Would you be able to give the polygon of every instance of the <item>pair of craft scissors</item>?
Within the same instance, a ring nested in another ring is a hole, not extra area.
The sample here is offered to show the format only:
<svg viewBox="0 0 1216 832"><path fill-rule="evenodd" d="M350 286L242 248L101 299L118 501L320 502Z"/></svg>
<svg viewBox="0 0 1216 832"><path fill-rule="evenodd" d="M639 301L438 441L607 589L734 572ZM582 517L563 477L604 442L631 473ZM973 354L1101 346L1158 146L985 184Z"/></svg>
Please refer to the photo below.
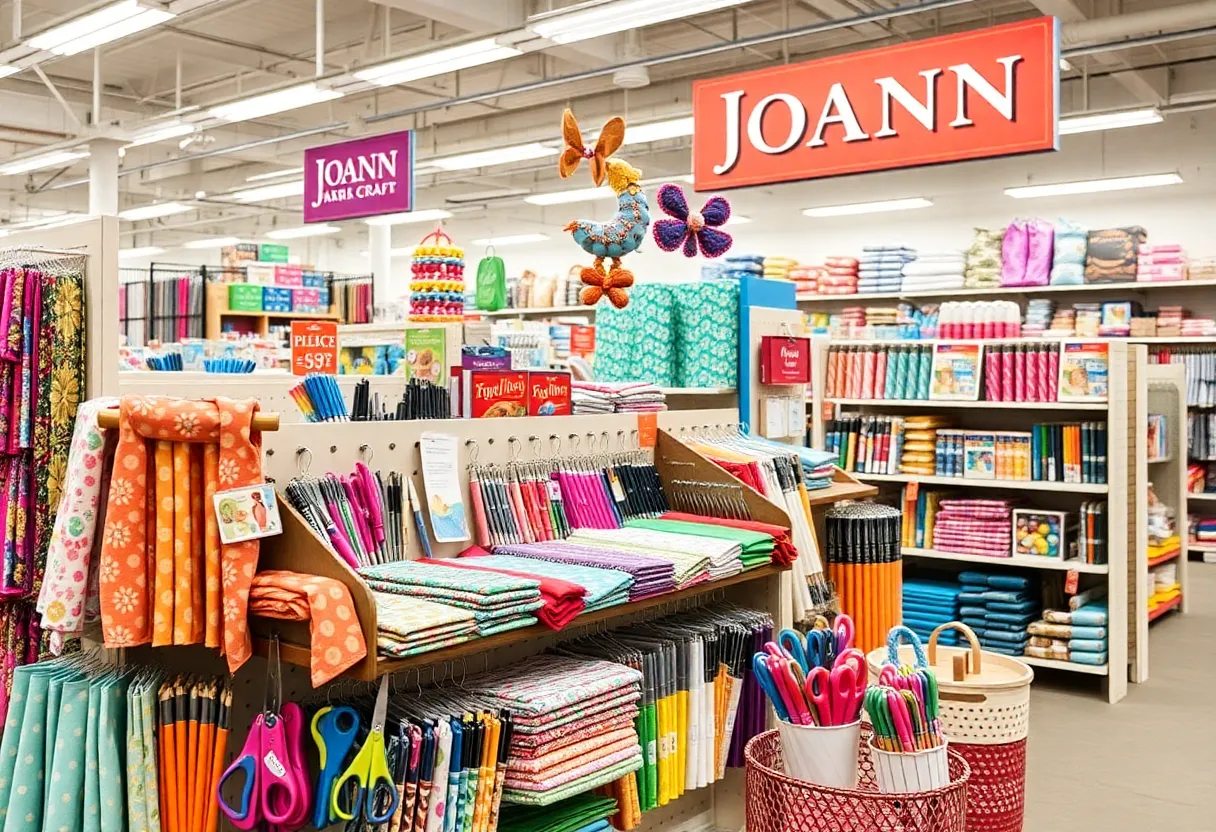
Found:
<svg viewBox="0 0 1216 832"><path fill-rule="evenodd" d="M814 708L818 716L817 723L821 726L839 726L857 721L865 690L865 678L861 677L860 684L852 661L836 665L831 671L823 667L814 667L808 675L803 689L807 700Z"/></svg>
<svg viewBox="0 0 1216 832"><path fill-rule="evenodd" d="M855 623L849 615L844 612L836 616L832 626L832 631L835 637L835 651L838 656L846 650L853 647L856 631Z"/></svg>
<svg viewBox="0 0 1216 832"><path fill-rule="evenodd" d="M346 765L346 761L356 742L361 723L358 712L353 708L345 706L326 706L317 711L311 722L311 734L318 749L320 768L316 787L313 817L313 826L320 830L338 822L339 818L332 810L332 798L337 778Z"/></svg>
<svg viewBox="0 0 1216 832"><path fill-rule="evenodd" d="M310 795L303 748L303 713L296 703L283 704L278 642L276 637L271 641L265 699L263 711L255 717L242 751L221 777L216 787L216 798L220 808L238 830L253 830L264 821L271 826L298 828L308 820L310 805ZM233 809L224 798L223 793L226 781L238 774L244 774L245 780L240 793L240 807Z"/></svg>
<svg viewBox="0 0 1216 832"><path fill-rule="evenodd" d="M370 824L380 824L390 820L397 808L400 797L397 792L388 759L384 731L387 713L388 677L383 677L377 694L367 737L351 763L334 784L330 802L332 812L341 820L349 821L360 815ZM354 795L348 804L344 806L346 794Z"/></svg>

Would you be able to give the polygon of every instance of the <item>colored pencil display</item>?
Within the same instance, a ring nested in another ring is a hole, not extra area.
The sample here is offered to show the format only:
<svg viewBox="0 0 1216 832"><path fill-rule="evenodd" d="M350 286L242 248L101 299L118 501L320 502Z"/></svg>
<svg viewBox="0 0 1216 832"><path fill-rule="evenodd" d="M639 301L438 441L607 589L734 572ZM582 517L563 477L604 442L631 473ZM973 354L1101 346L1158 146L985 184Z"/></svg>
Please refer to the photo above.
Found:
<svg viewBox="0 0 1216 832"><path fill-rule="evenodd" d="M850 615L857 625L856 646L866 653L884 644L888 631L900 621L902 572L901 543L901 513L898 509L876 503L855 503L835 506L826 513L826 550L829 578L834 582L842 611Z"/></svg>

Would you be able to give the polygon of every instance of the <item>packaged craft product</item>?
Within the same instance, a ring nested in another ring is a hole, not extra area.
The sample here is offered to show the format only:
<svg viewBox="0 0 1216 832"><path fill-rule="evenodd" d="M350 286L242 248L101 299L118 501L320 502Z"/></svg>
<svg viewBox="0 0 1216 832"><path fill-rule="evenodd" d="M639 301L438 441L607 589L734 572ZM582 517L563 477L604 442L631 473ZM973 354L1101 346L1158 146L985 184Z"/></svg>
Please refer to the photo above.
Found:
<svg viewBox="0 0 1216 832"><path fill-rule="evenodd" d="M1085 283L1100 283L1136 280L1139 249L1147 240L1146 230L1138 225L1123 228L1092 230L1088 234L1085 275Z"/></svg>
<svg viewBox="0 0 1216 832"><path fill-rule="evenodd" d="M1069 220L1061 219L1056 222L1054 233L1053 257L1050 281L1051 285L1081 285L1084 281L1084 272L1088 235L1087 230Z"/></svg>

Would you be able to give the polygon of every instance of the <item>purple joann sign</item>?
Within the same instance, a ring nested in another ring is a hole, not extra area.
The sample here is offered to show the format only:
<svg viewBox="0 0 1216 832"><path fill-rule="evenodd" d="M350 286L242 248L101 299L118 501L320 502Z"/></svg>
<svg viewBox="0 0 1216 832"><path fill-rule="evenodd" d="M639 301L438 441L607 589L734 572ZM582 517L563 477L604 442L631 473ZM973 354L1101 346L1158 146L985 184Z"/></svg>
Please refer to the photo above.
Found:
<svg viewBox="0 0 1216 832"><path fill-rule="evenodd" d="M413 209L413 161L414 143L412 130L393 133L307 149L305 153L305 184L304 217L306 223L325 222L409 211Z"/></svg>

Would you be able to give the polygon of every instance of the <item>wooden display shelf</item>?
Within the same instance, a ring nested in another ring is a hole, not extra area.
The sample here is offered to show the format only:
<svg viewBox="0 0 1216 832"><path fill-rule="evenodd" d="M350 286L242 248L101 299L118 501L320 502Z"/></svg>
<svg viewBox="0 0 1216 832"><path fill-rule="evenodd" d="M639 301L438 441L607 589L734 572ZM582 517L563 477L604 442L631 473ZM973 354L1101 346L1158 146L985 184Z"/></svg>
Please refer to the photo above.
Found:
<svg viewBox="0 0 1216 832"><path fill-rule="evenodd" d="M1104 402L1012 402L990 401L953 401L874 399L828 398L827 403L847 406L912 408L919 407L970 410L976 409L1059 410L1069 411L1092 410L1106 410L1108 405Z"/></svg>
<svg viewBox="0 0 1216 832"><path fill-rule="evenodd" d="M1109 675L1109 665L1088 665L1080 663L1050 659L1038 658L1024 655L1017 658L1027 664L1032 666L1062 670L1091 675L1105 676Z"/></svg>
<svg viewBox="0 0 1216 832"><path fill-rule="evenodd" d="M898 474L896 475L849 472L862 481L901 483L911 483L980 488L993 488L1013 490L1063 492L1068 493L1107 494L1110 488L1107 484L1069 483L1053 481L980 479L976 478L931 476Z"/></svg>
<svg viewBox="0 0 1216 832"><path fill-rule="evenodd" d="M1148 569L1170 561L1178 557L1181 552L1181 545L1179 547L1155 558L1150 558L1147 562Z"/></svg>
<svg viewBox="0 0 1216 832"><path fill-rule="evenodd" d="M212 340L220 338L223 331L223 322L225 318L244 318L253 319L258 322L255 334L264 337L268 336L271 320L323 320L340 321L340 316L333 311L332 304L328 313L276 312L259 311L255 312L238 311L229 309L227 283L207 283L207 295L205 337Z"/></svg>
<svg viewBox="0 0 1216 832"><path fill-rule="evenodd" d="M1155 621L1170 611L1180 608L1184 597L1180 595L1153 608L1149 609L1148 614L1148 621L1151 622Z"/></svg>
<svg viewBox="0 0 1216 832"><path fill-rule="evenodd" d="M1188 501L1193 500L1199 500L1204 501L1209 500L1216 501L1216 492L1207 493L1203 492L1186 492L1184 496Z"/></svg>
<svg viewBox="0 0 1216 832"><path fill-rule="evenodd" d="M1216 286L1216 280L1205 279L1189 281L1129 281L1113 283L1027 287L1014 287L912 291L905 292L859 293L848 295L821 295L797 297L798 304L822 305L886 299L941 298L952 299L960 297L977 298L997 298L1015 296L1032 296L1061 293L1090 293L1094 292L1123 293L1130 291L1150 291L1174 289L1200 288Z"/></svg>
<svg viewBox="0 0 1216 832"><path fill-rule="evenodd" d="M1110 568L1105 564L1090 564L1085 562L1055 558L1018 555L999 557L942 551L930 549L903 547L901 551L902 556L971 563L990 564L996 566L1008 566L1066 571L1074 571L1091 574L1107 574Z"/></svg>

